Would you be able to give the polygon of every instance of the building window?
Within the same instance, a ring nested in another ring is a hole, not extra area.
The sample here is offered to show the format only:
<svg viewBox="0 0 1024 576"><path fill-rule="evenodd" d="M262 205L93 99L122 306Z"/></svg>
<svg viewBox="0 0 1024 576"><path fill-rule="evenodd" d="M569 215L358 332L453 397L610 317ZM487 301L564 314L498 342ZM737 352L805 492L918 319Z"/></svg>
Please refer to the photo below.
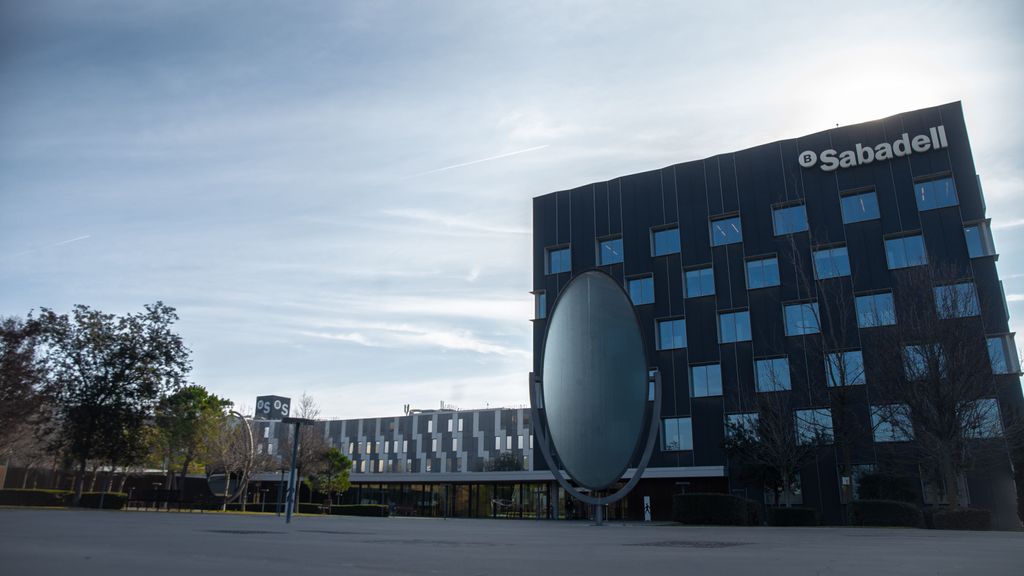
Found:
<svg viewBox="0 0 1024 576"><path fill-rule="evenodd" d="M903 363L905 376L909 381L924 380L933 375L943 379L946 374L946 358L941 346L937 343L906 345L903 350Z"/></svg>
<svg viewBox="0 0 1024 576"><path fill-rule="evenodd" d="M940 318L944 319L975 316L980 315L980 308L974 283L970 282L960 283L935 287L934 291L936 311Z"/></svg>
<svg viewBox="0 0 1024 576"><path fill-rule="evenodd" d="M892 292L886 292L871 295L857 296L855 303L857 314L858 326L862 328L895 325L896 321Z"/></svg>
<svg viewBox="0 0 1024 576"><path fill-rule="evenodd" d="M799 444L822 443L831 443L833 439L833 427L831 411L826 408L816 408L818 409L796 410L795 417L797 440Z"/></svg>
<svg viewBox="0 0 1024 576"><path fill-rule="evenodd" d="M748 289L756 289L773 286L778 286L780 282L777 258L772 257L754 260L750 260L746 262L747 277L747 283Z"/></svg>
<svg viewBox="0 0 1024 576"><path fill-rule="evenodd" d="M457 452L458 450L458 440L457 438L453 438L451 448L452 452Z"/></svg>
<svg viewBox="0 0 1024 576"><path fill-rule="evenodd" d="M542 319L546 318L546 294L543 290L539 292L535 293L535 319Z"/></svg>
<svg viewBox="0 0 1024 576"><path fill-rule="evenodd" d="M437 438L433 438L431 441L431 452L437 453L438 443L438 442Z"/></svg>
<svg viewBox="0 0 1024 576"><path fill-rule="evenodd" d="M680 349L686 347L686 328L685 319L677 319L673 320L660 320L657 322L658 328L658 350Z"/></svg>
<svg viewBox="0 0 1024 576"><path fill-rule="evenodd" d="M1002 436L1003 431L998 403L995 398L985 398L969 403L964 413L964 423L965 435L970 438L996 438Z"/></svg>
<svg viewBox="0 0 1024 576"><path fill-rule="evenodd" d="M463 432L464 421L465 420L461 418L459 419L458 420L457 431L459 432Z"/></svg>
<svg viewBox="0 0 1024 576"><path fill-rule="evenodd" d="M622 237L617 237L599 241L598 248L598 259L599 265L609 265L623 262L623 258Z"/></svg>
<svg viewBox="0 0 1024 576"><path fill-rule="evenodd" d="M752 439L757 438L758 434L759 415L755 412L739 413L726 415L726 429L725 434L727 438L732 437L738 433L741 433Z"/></svg>
<svg viewBox="0 0 1024 576"><path fill-rule="evenodd" d="M722 313L719 316L719 331L720 343L731 343L751 340L751 333L749 317L749 311L744 310L736 312Z"/></svg>
<svg viewBox="0 0 1024 576"><path fill-rule="evenodd" d="M873 405L870 410L874 442L905 442L913 439L913 429L909 407L903 404Z"/></svg>
<svg viewBox="0 0 1024 576"><path fill-rule="evenodd" d="M523 435L518 435L517 438L517 448L521 450L524 448L524 439Z"/></svg>
<svg viewBox="0 0 1024 576"><path fill-rule="evenodd" d="M663 419L663 451L670 451L693 450L692 435L691 418L685 417L683 418L667 418Z"/></svg>
<svg viewBox="0 0 1024 576"><path fill-rule="evenodd" d="M512 448L513 443L513 439L512 435L507 435L506 438L506 449L511 450Z"/></svg>
<svg viewBox="0 0 1024 576"><path fill-rule="evenodd" d="M571 271L571 251L569 247L560 247L558 248L548 248L546 255L546 274L554 274Z"/></svg>
<svg viewBox="0 0 1024 576"><path fill-rule="evenodd" d="M636 305L650 304L654 302L654 291L653 276L647 276L643 277L630 279L627 282L629 292L632 302Z"/></svg>
<svg viewBox="0 0 1024 576"><path fill-rule="evenodd" d="M711 221L710 225L712 246L719 246L742 242L742 232L740 218L737 216L728 218Z"/></svg>
<svg viewBox="0 0 1024 576"><path fill-rule="evenodd" d="M772 392L791 389L790 373L788 359L786 357L755 360L755 368L756 388L757 392Z"/></svg>
<svg viewBox="0 0 1024 576"><path fill-rule="evenodd" d="M453 422L454 418L448 418L447 421L447 432L449 432L449 433L453 431Z"/></svg>
<svg viewBox="0 0 1024 576"><path fill-rule="evenodd" d="M495 440L495 450L500 450L501 448L501 439L500 435L496 435Z"/></svg>
<svg viewBox="0 0 1024 576"><path fill-rule="evenodd" d="M816 302L806 303L792 304L784 306L785 327L785 332L787 336L792 336L818 333L820 330L818 318L818 306Z"/></svg>
<svg viewBox="0 0 1024 576"><path fill-rule="evenodd" d="M385 441L384 444L384 453L386 453L390 452L390 441Z"/></svg>
<svg viewBox="0 0 1024 576"><path fill-rule="evenodd" d="M1012 334L997 336L990 336L986 338L988 352L993 373L996 374L1016 374L1020 373L1020 369L1019 360L1017 356L1014 338Z"/></svg>
<svg viewBox="0 0 1024 576"><path fill-rule="evenodd" d="M708 365L691 366L690 370L691 396L698 397L721 396L722 392L721 370L719 364L706 364Z"/></svg>
<svg viewBox="0 0 1024 576"><path fill-rule="evenodd" d="M714 279L713 270L710 266L705 268L690 270L685 272L685 287L686 297L691 298L712 295L714 294Z"/></svg>
<svg viewBox="0 0 1024 576"><path fill-rule="evenodd" d="M862 352L858 350L827 353L825 360L825 364L828 387L834 387L866 384Z"/></svg>
<svg viewBox="0 0 1024 576"><path fill-rule="evenodd" d="M805 231L808 229L808 225L805 205L799 205L777 208L773 208L773 221L776 236L780 236Z"/></svg>
<svg viewBox="0 0 1024 576"><path fill-rule="evenodd" d="M863 193L841 197L841 206L843 222L846 224L870 220L879 218L879 209L876 194L875 191Z"/></svg>
<svg viewBox="0 0 1024 576"><path fill-rule="evenodd" d="M427 433L432 433L433 431L433 420L432 418L427 420Z"/></svg>
<svg viewBox="0 0 1024 576"><path fill-rule="evenodd" d="M674 226L670 227L651 230L651 236L652 256L661 256L680 252L680 237L677 227Z"/></svg>
<svg viewBox="0 0 1024 576"><path fill-rule="evenodd" d="M360 472L365 473L366 471L366 460L361 460L360 463Z"/></svg>
<svg viewBox="0 0 1024 576"><path fill-rule="evenodd" d="M403 442L402 447L403 445L402 451L403 453L407 453L408 451L408 440L403 440Z"/></svg>
<svg viewBox="0 0 1024 576"><path fill-rule="evenodd" d="M964 233L969 255L972 258L996 255L996 252L989 225L986 221L964 227Z"/></svg>
<svg viewBox="0 0 1024 576"><path fill-rule="evenodd" d="M814 267L816 279L825 279L850 275L850 265L846 246L818 250L814 251Z"/></svg>
<svg viewBox="0 0 1024 576"><path fill-rule="evenodd" d="M922 182L915 183L915 197L919 211L922 211L944 207L958 205L958 200L953 179L949 177L937 179Z"/></svg>
<svg viewBox="0 0 1024 576"><path fill-rule="evenodd" d="M904 237L885 239L885 247L888 269L896 269L928 264L928 259L923 237L919 234Z"/></svg>

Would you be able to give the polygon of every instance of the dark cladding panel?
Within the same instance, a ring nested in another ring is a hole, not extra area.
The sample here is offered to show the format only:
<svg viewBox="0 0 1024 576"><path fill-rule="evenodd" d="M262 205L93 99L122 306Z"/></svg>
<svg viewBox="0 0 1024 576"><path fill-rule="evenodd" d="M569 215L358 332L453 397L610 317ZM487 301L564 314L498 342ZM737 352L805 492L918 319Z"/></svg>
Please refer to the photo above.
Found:
<svg viewBox="0 0 1024 576"><path fill-rule="evenodd" d="M572 247L572 266L573 270L581 271L596 267L597 249L597 237L595 233L594 212L594 185L589 185L571 190L571 197L572 208L571 217L571 236L570 243Z"/></svg>
<svg viewBox="0 0 1024 576"><path fill-rule="evenodd" d="M676 179L675 172L672 167L668 167L659 171L663 193L662 199L664 206L664 213L667 221L678 222L680 219L676 188Z"/></svg>
<svg viewBox="0 0 1024 576"><path fill-rule="evenodd" d="M716 156L702 161L706 184L707 200L709 215L716 216L725 213L722 195L720 172L720 156Z"/></svg>
<svg viewBox="0 0 1024 576"><path fill-rule="evenodd" d="M683 264L687 266L711 261L712 255L709 238L708 209L704 166L706 162L692 162L673 166L676 179L676 197L679 213Z"/></svg>
<svg viewBox="0 0 1024 576"><path fill-rule="evenodd" d="M740 210L739 192L737 185L735 158L735 154L725 154L719 156L719 172L721 189L722 205L722 212L734 212Z"/></svg>
<svg viewBox="0 0 1024 576"><path fill-rule="evenodd" d="M719 466L725 464L725 457L721 447L724 441L724 420L723 403L721 397L693 398L692 425L694 447L693 452L694 466Z"/></svg>
<svg viewBox="0 0 1024 576"><path fill-rule="evenodd" d="M594 204L594 222L596 237L602 237L621 233L621 229L617 220L613 228L610 218L609 201L609 187L607 182L593 184Z"/></svg>

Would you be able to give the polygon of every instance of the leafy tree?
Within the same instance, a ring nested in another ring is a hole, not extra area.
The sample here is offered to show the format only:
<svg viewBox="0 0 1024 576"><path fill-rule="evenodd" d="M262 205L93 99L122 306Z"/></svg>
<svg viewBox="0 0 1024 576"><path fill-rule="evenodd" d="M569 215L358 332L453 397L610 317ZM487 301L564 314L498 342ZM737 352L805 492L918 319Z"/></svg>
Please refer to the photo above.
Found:
<svg viewBox="0 0 1024 576"><path fill-rule="evenodd" d="M521 458L517 457L515 453L511 452L503 452L493 458L487 461L486 468L487 471L519 471L523 470L523 463Z"/></svg>
<svg viewBox="0 0 1024 576"><path fill-rule="evenodd" d="M301 478L304 476L316 476L325 470L327 464L324 455L328 449L328 444L324 437L323 428L315 424L313 425L303 425L299 427L299 445L298 456L296 460L297 478ZM295 406L295 415L300 418L315 420L320 416L320 407L314 398L304 392ZM281 449L281 455L282 465L286 468L290 468L292 464L292 439L290 436L288 444Z"/></svg>
<svg viewBox="0 0 1024 576"><path fill-rule="evenodd" d="M350 488L350 473L352 461L337 448L331 447L322 454L325 464L324 470L318 474L307 479L307 486L312 490L327 493L330 502L334 493L343 493Z"/></svg>
<svg viewBox="0 0 1024 576"><path fill-rule="evenodd" d="M223 417L225 409L231 405L230 401L220 398L198 385L192 385L183 388L161 400L156 409L156 417L157 441L165 457L169 474L173 466L179 467L178 487L180 496L184 497L185 479L191 465L205 453L206 441L213 433Z"/></svg>
<svg viewBox="0 0 1024 576"><path fill-rule="evenodd" d="M33 421L38 414L42 399L40 391L45 375L45 365L38 359L37 351L41 334L41 324L30 317L27 321L17 318L0 318L0 446L6 445L17 439L22 441L26 430L24 423Z"/></svg>
<svg viewBox="0 0 1024 576"><path fill-rule="evenodd" d="M76 305L69 317L44 308L39 319L44 345L44 357L49 374L45 389L52 403L53 417L47 425L55 434L54 448L63 450L74 462L78 472L75 484L74 504L78 505L83 487L87 462L94 459L115 464L124 464L144 457L144 437L140 432L151 417L160 398L182 386L190 369L189 351L179 336L171 330L178 317L173 308L158 302L145 307L144 312L119 316L104 313L84 305Z"/></svg>

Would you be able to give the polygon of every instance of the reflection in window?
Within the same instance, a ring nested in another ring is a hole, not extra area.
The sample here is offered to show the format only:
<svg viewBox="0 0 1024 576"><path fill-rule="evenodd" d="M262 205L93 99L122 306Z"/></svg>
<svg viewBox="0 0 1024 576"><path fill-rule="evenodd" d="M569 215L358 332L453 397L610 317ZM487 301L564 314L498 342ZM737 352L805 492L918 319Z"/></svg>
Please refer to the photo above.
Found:
<svg viewBox="0 0 1024 576"><path fill-rule="evenodd" d="M871 407L871 420L873 432L873 438L875 442L903 442L913 440L913 429L909 407L903 404L891 404L889 405L879 405Z"/></svg>
<svg viewBox="0 0 1024 576"><path fill-rule="evenodd" d="M974 283L970 282L961 283L934 287L936 312L942 319L976 316L980 315L980 308Z"/></svg>
<svg viewBox="0 0 1024 576"><path fill-rule="evenodd" d="M950 177L946 177L915 184L915 197L919 211L922 211L959 204L953 179Z"/></svg>
<svg viewBox="0 0 1024 576"><path fill-rule="evenodd" d="M806 209L804 205L791 206L773 209L773 221L776 236L805 231L808 229L808 225L806 213Z"/></svg>
<svg viewBox="0 0 1024 576"><path fill-rule="evenodd" d="M547 274L554 274L558 273L569 272L571 268L571 254L569 246L561 248L548 248L546 262Z"/></svg>
<svg viewBox="0 0 1024 576"><path fill-rule="evenodd" d="M946 374L946 360L945 355L940 344L936 343L904 345L903 356L904 373L907 379L911 381L928 379L932 377L945 378Z"/></svg>
<svg viewBox="0 0 1024 576"><path fill-rule="evenodd" d="M653 276L645 276L647 277L636 278L627 280L628 289L632 302L636 305L650 304L654 302L654 293Z"/></svg>
<svg viewBox="0 0 1024 576"><path fill-rule="evenodd" d="M833 427L831 411L825 407L815 409L799 410L795 411L795 417L797 440L799 444L822 443L831 443L833 439Z"/></svg>
<svg viewBox="0 0 1024 576"><path fill-rule="evenodd" d="M685 285L686 297L690 298L710 295L714 295L714 279L713 270L710 266L706 268L686 271L685 276Z"/></svg>
<svg viewBox="0 0 1024 576"><path fill-rule="evenodd" d="M691 397L721 396L722 392L721 369L719 364L709 364L707 365L691 366L690 371Z"/></svg>
<svg viewBox="0 0 1024 576"><path fill-rule="evenodd" d="M663 451L693 450L691 420L688 416L683 418L667 418L663 419L663 429L662 434L663 442L662 447Z"/></svg>
<svg viewBox="0 0 1024 576"><path fill-rule="evenodd" d="M1008 334L999 336L990 336L986 338L987 347L993 374L1016 374L1020 372L1020 367L1013 336Z"/></svg>
<svg viewBox="0 0 1024 576"><path fill-rule="evenodd" d="M778 286L780 282L777 258L776 257L767 258L747 261L746 265L747 273L747 283L748 289L755 289L773 286Z"/></svg>
<svg viewBox="0 0 1024 576"><path fill-rule="evenodd" d="M870 220L879 218L879 209L876 195L874 191L846 196L841 199L841 206L843 222L847 224Z"/></svg>
<svg viewBox="0 0 1024 576"><path fill-rule="evenodd" d="M787 357L777 358L761 359L755 360L755 368L756 388L758 392L773 392L791 389L790 373L788 359Z"/></svg>
<svg viewBox="0 0 1024 576"><path fill-rule="evenodd" d="M968 438L996 438L1002 436L1003 429L997 400L993 398L984 398L970 403L964 412L964 429Z"/></svg>
<svg viewBox="0 0 1024 576"><path fill-rule="evenodd" d="M670 227L651 231L652 253L653 256L659 256L678 253L680 252L680 239L677 227Z"/></svg>
<svg viewBox="0 0 1024 576"><path fill-rule="evenodd" d="M982 222L974 225L964 226L964 233L969 255L972 259L973 258L995 255L996 253L988 222Z"/></svg>
<svg viewBox="0 0 1024 576"><path fill-rule="evenodd" d="M609 239L599 241L599 265L607 265L624 262L623 261L622 237Z"/></svg>
<svg viewBox="0 0 1024 576"><path fill-rule="evenodd" d="M738 216L729 218L711 221L711 242L713 246L718 246L742 242L742 233L740 219Z"/></svg>
<svg viewBox="0 0 1024 576"><path fill-rule="evenodd" d="M727 313L723 313L719 315L719 329L720 343L731 343L751 340L751 335L749 315L749 311L742 311Z"/></svg>
<svg viewBox="0 0 1024 576"><path fill-rule="evenodd" d="M686 347L686 330L685 319L676 319L674 320L662 320L658 321L658 350L678 349Z"/></svg>
<svg viewBox="0 0 1024 576"><path fill-rule="evenodd" d="M825 279L850 275L850 265L846 246L818 250L814 252L814 267L816 279Z"/></svg>
<svg viewBox="0 0 1024 576"><path fill-rule="evenodd" d="M922 234L888 239L884 241L888 268L895 269L928 264L927 254Z"/></svg>
<svg viewBox="0 0 1024 576"><path fill-rule="evenodd" d="M862 328L892 325L896 323L896 319L892 293L887 292L871 295L857 296L855 302L857 314L858 326Z"/></svg>
<svg viewBox="0 0 1024 576"><path fill-rule="evenodd" d="M748 413L739 413L726 415L726 436L730 437L737 433L741 432L751 438L756 438L758 435L758 428L759 416L757 412L750 412Z"/></svg>
<svg viewBox="0 0 1024 576"><path fill-rule="evenodd" d="M858 350L849 350L847 351L828 353L825 360L825 364L828 387L835 387L865 384L865 377L862 352Z"/></svg>
<svg viewBox="0 0 1024 576"><path fill-rule="evenodd" d="M818 319L818 307L817 303L807 303L793 304L784 306L785 326L785 332L787 336L793 336L817 333L820 331Z"/></svg>

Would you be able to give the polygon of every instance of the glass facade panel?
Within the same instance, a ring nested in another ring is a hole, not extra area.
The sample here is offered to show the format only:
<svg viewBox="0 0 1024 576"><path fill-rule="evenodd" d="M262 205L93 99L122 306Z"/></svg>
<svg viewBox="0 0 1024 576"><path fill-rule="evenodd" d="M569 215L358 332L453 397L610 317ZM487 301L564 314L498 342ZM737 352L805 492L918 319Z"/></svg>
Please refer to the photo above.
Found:
<svg viewBox="0 0 1024 576"><path fill-rule="evenodd" d="M611 238L613 239L600 240L598 249L600 265L609 265L623 262L623 250L621 238Z"/></svg>
<svg viewBox="0 0 1024 576"><path fill-rule="evenodd" d="M1003 335L999 336L991 336L986 339L989 357L992 368L993 374L1016 374L1020 372L1019 360L1017 354L1014 339L1012 335Z"/></svg>
<svg viewBox="0 0 1024 576"><path fill-rule="evenodd" d="M827 380L826 384L830 387L858 385L862 385L866 382L863 361L863 356L861 350L850 350L848 351L828 353L825 360L825 364Z"/></svg>
<svg viewBox="0 0 1024 576"><path fill-rule="evenodd" d="M789 367L788 358L779 358L761 359L755 360L755 366L756 388L758 392L772 392L791 389L790 372Z"/></svg>
<svg viewBox="0 0 1024 576"><path fill-rule="evenodd" d="M691 420L688 416L683 418L667 418L663 419L663 442L662 447L663 451L670 451L693 450L693 445Z"/></svg>
<svg viewBox="0 0 1024 576"><path fill-rule="evenodd" d="M934 375L939 378L944 378L946 374L946 362L945 355L940 345L936 343L926 344L908 345L903 348L903 361L905 377L910 381L926 379Z"/></svg>
<svg viewBox="0 0 1024 576"><path fill-rule="evenodd" d="M570 248L566 247L562 248L551 248L547 249L547 253L546 264L547 274L553 274L565 272L569 272L571 268L571 255Z"/></svg>
<svg viewBox="0 0 1024 576"><path fill-rule="evenodd" d="M913 429L909 407L901 404L871 406L870 410L873 436L875 442L904 442L913 439Z"/></svg>
<svg viewBox="0 0 1024 576"><path fill-rule="evenodd" d="M841 206L843 222L847 224L876 219L879 218L879 211L877 199L875 192L864 193L847 196L841 198Z"/></svg>
<svg viewBox="0 0 1024 576"><path fill-rule="evenodd" d="M885 247L888 269L896 269L928 264L927 252L922 235L885 239Z"/></svg>
<svg viewBox="0 0 1024 576"><path fill-rule="evenodd" d="M814 252L814 263L815 277L818 279L825 279L850 275L850 265L848 257L847 248L845 246L818 250Z"/></svg>
<svg viewBox="0 0 1024 576"><path fill-rule="evenodd" d="M752 437L757 437L758 433L759 415L754 411L749 413L744 413L730 414L726 415L726 437L730 437L740 431L750 435Z"/></svg>
<svg viewBox="0 0 1024 576"><path fill-rule="evenodd" d="M535 294L535 319L542 319L546 318L546 292L539 292Z"/></svg>
<svg viewBox="0 0 1024 576"><path fill-rule="evenodd" d="M806 209L804 205L799 205L773 209L773 219L775 234L777 236L805 231L808 229L808 225L806 213Z"/></svg>
<svg viewBox="0 0 1024 576"><path fill-rule="evenodd" d="M652 256L658 256L680 253L680 237L677 227L660 229L651 231L652 251Z"/></svg>
<svg viewBox="0 0 1024 576"><path fill-rule="evenodd" d="M658 321L658 350L679 349L686 347L686 328L685 319L677 319L675 320L662 320Z"/></svg>
<svg viewBox="0 0 1024 576"><path fill-rule="evenodd" d="M652 275L646 277L629 279L628 284L629 294L634 305L650 304L654 302L654 287Z"/></svg>
<svg viewBox="0 0 1024 576"><path fill-rule="evenodd" d="M795 419L797 439L799 444L821 443L831 443L833 439L833 426L831 412L826 408L795 410Z"/></svg>
<svg viewBox="0 0 1024 576"><path fill-rule="evenodd" d="M707 364L709 365L691 366L690 370L691 396L696 397L721 396L722 392L721 369L719 364Z"/></svg>
<svg viewBox="0 0 1024 576"><path fill-rule="evenodd" d="M749 311L738 311L740 312L724 313L720 314L719 319L719 329L720 343L728 343L744 341L749 341L751 338L749 315Z"/></svg>
<svg viewBox="0 0 1024 576"><path fill-rule="evenodd" d="M974 283L969 282L939 286L934 288L936 311L941 318L952 318L976 316L980 315L980 308Z"/></svg>
<svg viewBox="0 0 1024 576"><path fill-rule="evenodd" d="M974 258L995 255L996 252L988 223L983 222L977 224L964 227L965 240L967 245L969 257Z"/></svg>
<svg viewBox="0 0 1024 576"><path fill-rule="evenodd" d="M712 295L714 294L714 277L712 268L709 267L696 270L690 270L685 272L685 285L686 297L691 298Z"/></svg>
<svg viewBox="0 0 1024 576"><path fill-rule="evenodd" d="M1002 436L1003 430L998 403L995 398L987 398L974 401L964 410L964 420L963 425L966 431L966 435L971 438L996 438Z"/></svg>
<svg viewBox="0 0 1024 576"><path fill-rule="evenodd" d="M747 283L748 289L757 289L772 286L778 286L780 282L777 257L767 258L747 261L746 265L747 271Z"/></svg>
<svg viewBox="0 0 1024 576"><path fill-rule="evenodd" d="M820 331L818 319L818 307L817 303L799 303L784 306L785 326L785 332L787 336L793 336L817 333Z"/></svg>
<svg viewBox="0 0 1024 576"><path fill-rule="evenodd" d="M711 233L711 240L712 246L719 246L742 242L742 231L740 217L733 217L719 220L715 220L710 223Z"/></svg>
<svg viewBox="0 0 1024 576"><path fill-rule="evenodd" d="M953 179L949 177L932 180L924 182L920 182L915 185L915 197L919 211L922 211L944 207L958 205L958 200Z"/></svg>
<svg viewBox="0 0 1024 576"><path fill-rule="evenodd" d="M887 292L883 293L861 296L857 296L855 303L857 314L858 326L864 328L891 325L896 324L896 319L892 294Z"/></svg>

